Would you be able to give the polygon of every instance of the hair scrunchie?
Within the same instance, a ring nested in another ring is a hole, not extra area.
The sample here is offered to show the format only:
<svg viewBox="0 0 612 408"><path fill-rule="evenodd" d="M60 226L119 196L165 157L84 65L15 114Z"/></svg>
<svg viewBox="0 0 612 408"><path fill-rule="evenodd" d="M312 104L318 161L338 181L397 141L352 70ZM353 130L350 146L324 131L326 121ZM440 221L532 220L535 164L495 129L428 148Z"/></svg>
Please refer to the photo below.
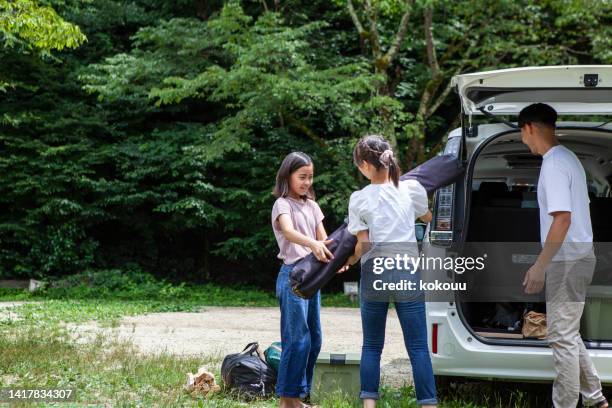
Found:
<svg viewBox="0 0 612 408"><path fill-rule="evenodd" d="M392 162L394 155L393 151L389 149L387 149L380 154L379 160L384 167L387 168L392 164Z"/></svg>

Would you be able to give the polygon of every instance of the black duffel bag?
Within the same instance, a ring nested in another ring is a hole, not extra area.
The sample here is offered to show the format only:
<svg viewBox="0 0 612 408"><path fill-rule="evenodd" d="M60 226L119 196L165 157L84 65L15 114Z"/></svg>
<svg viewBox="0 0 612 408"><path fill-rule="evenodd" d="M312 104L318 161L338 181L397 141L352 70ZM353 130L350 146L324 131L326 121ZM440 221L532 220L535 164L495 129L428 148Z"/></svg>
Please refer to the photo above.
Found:
<svg viewBox="0 0 612 408"><path fill-rule="evenodd" d="M265 398L273 395L275 389L276 379L276 371L266 363L258 354L258 343L254 342L248 344L241 353L227 355L224 359L221 368L221 376L226 387L231 390L253 398Z"/></svg>
<svg viewBox="0 0 612 408"><path fill-rule="evenodd" d="M424 188L428 194L431 194L440 188L451 184L457 181L464 174L465 169L462 165L460 160L450 154L446 154L433 157L401 176L400 180L404 180L413 179L418 181Z"/></svg>
<svg viewBox="0 0 612 408"><path fill-rule="evenodd" d="M347 230L347 224L344 223L327 238L333 240L327 247L335 257L329 263L319 262L313 254L307 255L295 265L290 274L290 282L292 290L297 296L306 299L310 299L335 276L337 272L354 252L357 238ZM436 190L457 181L463 174L464 170L459 160L452 155L448 154L434 157L401 176L399 180L415 179L422 185L429 195Z"/></svg>
<svg viewBox="0 0 612 408"><path fill-rule="evenodd" d="M356 236L350 233L347 228L347 224L343 222L342 226L329 235L327 239L332 240L327 247L334 256L329 263L320 262L311 254L307 256L294 267L290 275L292 291L297 295L302 298L308 299L313 297L315 293L332 279L336 273L346 262L348 258L353 254L357 240Z"/></svg>

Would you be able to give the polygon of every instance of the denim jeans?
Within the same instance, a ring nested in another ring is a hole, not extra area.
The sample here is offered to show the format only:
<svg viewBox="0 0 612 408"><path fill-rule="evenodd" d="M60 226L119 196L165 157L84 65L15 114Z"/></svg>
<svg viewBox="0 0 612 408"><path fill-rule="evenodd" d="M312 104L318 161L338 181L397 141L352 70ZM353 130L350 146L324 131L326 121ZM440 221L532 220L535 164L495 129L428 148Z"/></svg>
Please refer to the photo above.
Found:
<svg viewBox="0 0 612 408"><path fill-rule="evenodd" d="M427 341L427 335L424 302L417 301L413 302L394 302L402 330L405 344L411 363L418 405L437 404L435 383ZM361 387L360 399L379 399L378 391L380 380L380 361L384 343L386 321L389 302L377 302L362 300L360 305L361 309L363 336L363 342L360 371Z"/></svg>
<svg viewBox="0 0 612 408"><path fill-rule="evenodd" d="M321 348L322 338L320 319L320 291L310 300L303 299L295 295L291 290L289 275L294 265L282 265L276 283L276 295L280 302L281 318L281 338L282 348L276 388L277 395L284 397L303 397L309 394L311 388L315 364Z"/></svg>

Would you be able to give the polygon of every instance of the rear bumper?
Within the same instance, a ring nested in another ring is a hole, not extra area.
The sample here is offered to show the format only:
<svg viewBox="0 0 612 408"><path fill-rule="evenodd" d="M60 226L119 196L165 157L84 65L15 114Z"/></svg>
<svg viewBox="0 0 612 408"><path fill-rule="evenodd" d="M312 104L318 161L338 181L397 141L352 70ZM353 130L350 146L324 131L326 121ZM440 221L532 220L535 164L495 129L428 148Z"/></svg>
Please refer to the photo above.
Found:
<svg viewBox="0 0 612 408"><path fill-rule="evenodd" d="M465 326L454 307L447 303L432 303L427 303L427 318L430 350L432 350L432 324L438 324L437 353L432 355L432 362L434 374L444 376L452 376L524 381L552 381L555 375L553 367L552 352L549 347L498 345L486 344L473 335ZM603 383L612 384L612 350L588 350Z"/></svg>

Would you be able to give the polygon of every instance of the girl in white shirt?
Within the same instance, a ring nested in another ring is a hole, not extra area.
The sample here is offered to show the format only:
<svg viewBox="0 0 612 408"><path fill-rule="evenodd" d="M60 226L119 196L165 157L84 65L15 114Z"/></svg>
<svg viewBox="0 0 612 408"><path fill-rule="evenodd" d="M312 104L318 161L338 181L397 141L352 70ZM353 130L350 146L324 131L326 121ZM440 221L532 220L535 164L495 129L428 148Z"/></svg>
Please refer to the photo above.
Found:
<svg viewBox="0 0 612 408"><path fill-rule="evenodd" d="M432 219L427 204L427 193L417 181L399 181L400 170L389 143L380 136L366 136L357 143L354 150L354 163L371 184L352 194L349 203L349 231L358 237L358 241L354 255L349 259L348 264L354 264L362 256L362 248L367 247L369 243L378 244L394 243L410 252L416 247L415 226L415 218L419 217L427 223ZM412 367L418 406L427 407L436 407L437 403L435 384L427 342L427 334L425 318L425 307L423 301L394 301ZM380 359L384 343L385 326L389 301L374 301L363 295L365 283L364 274L371 274L362 262L361 297L360 305L362 318L363 342L360 371L361 383L361 397L364 407L374 407L379 396L378 391L380 379ZM417 251L409 256L419 256ZM397 271L385 271L386 275Z"/></svg>

